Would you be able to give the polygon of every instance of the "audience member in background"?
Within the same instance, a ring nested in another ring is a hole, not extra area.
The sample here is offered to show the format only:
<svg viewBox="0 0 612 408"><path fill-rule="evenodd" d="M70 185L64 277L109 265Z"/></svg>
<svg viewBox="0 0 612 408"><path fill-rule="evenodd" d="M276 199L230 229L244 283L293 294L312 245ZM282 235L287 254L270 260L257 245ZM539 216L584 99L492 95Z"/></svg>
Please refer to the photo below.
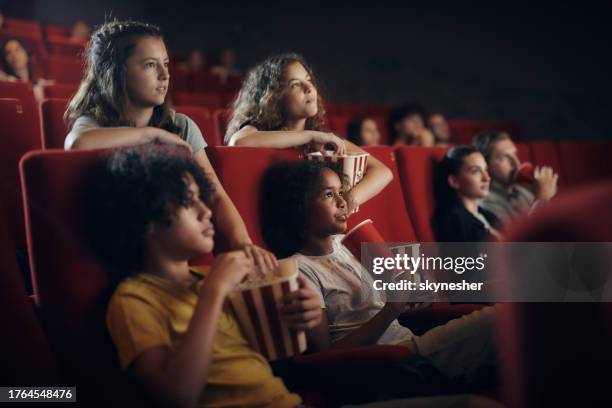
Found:
<svg viewBox="0 0 612 408"><path fill-rule="evenodd" d="M0 30L4 27L5 17L1 9L0 11Z"/></svg>
<svg viewBox="0 0 612 408"><path fill-rule="evenodd" d="M83 206L90 224L92 248L108 268L113 283L119 283L108 305L106 317L108 329L117 350L121 368L134 377L150 392L160 406L189 407L201 406L292 407L299 404L301 397L288 391L281 379L274 376L267 360L251 347L240 329L236 316L226 303L227 295L248 275L254 273L254 262L247 252L239 250L218 255L205 277L189 268L188 260L213 251L215 233L211 218L212 184L198 164L179 150L149 145L114 151L88 182ZM300 289L284 297L282 315L290 326L296 329L308 329L320 321L321 307L315 292L300 278Z"/></svg>
<svg viewBox="0 0 612 408"><path fill-rule="evenodd" d="M490 193L482 202L482 207L495 214L500 221L505 224L513 219L527 214L540 203L549 201L556 194L558 175L549 167L535 167L533 175L535 182L524 187L516 182L516 176L521 163L517 155L517 148L508 134L502 131L486 131L476 135L473 144L483 155L488 165L490 175L492 179Z"/></svg>
<svg viewBox="0 0 612 408"><path fill-rule="evenodd" d="M71 29L71 34L70 39L77 41L88 41L90 37L91 29L89 25L83 20L77 20L73 25Z"/></svg>
<svg viewBox="0 0 612 408"><path fill-rule="evenodd" d="M199 73L205 71L207 65L206 56L202 51L198 49L194 49L189 52L186 60L178 65L179 69L186 73Z"/></svg>
<svg viewBox="0 0 612 408"><path fill-rule="evenodd" d="M381 136L376 122L373 119L366 116L359 116L352 119L347 126L347 139L352 143L358 146L372 146L379 145Z"/></svg>
<svg viewBox="0 0 612 408"><path fill-rule="evenodd" d="M397 317L413 304L385 301L383 291L373 290L373 277L340 241L347 228L347 208L341 181L341 171L335 164L307 161L277 164L264 175L261 194L261 220L263 236L269 248L281 258L294 254L301 274L313 285L325 309L322 316L322 323L307 332L309 348L314 351L379 344L393 344L407 346L416 353L430 359L434 366L448 377L465 385L489 381L495 362L495 352L491 329L494 308L485 308L432 329L419 336L414 335L410 329L399 324Z"/></svg>
<svg viewBox="0 0 612 408"><path fill-rule="evenodd" d="M435 146L448 147L451 140L450 128L446 119L442 113L437 112L430 115L428 119L428 125L432 132L434 136L435 140Z"/></svg>
<svg viewBox="0 0 612 408"><path fill-rule="evenodd" d="M312 70L300 55L293 54L285 54L272 57L261 63L250 71L236 100L225 137L225 143L231 146L252 146L278 148L298 148L308 151L327 150L326 144L333 146L338 154L349 152L364 152L358 146L331 133L322 131L324 120L323 100L317 89L317 82ZM349 213L358 206L380 192L391 180L393 176L390 170L381 162L371 155L368 160L365 176L358 185L344 195L348 205Z"/></svg>
<svg viewBox="0 0 612 408"><path fill-rule="evenodd" d="M222 83L226 83L229 76L237 76L242 74L236 67L237 56L235 49L231 48L226 48L221 51L219 58L219 63L211 67L210 72L219 76Z"/></svg>
<svg viewBox="0 0 612 408"><path fill-rule="evenodd" d="M87 65L84 77L76 94L69 103L65 116L68 125L71 129L65 140L65 149L98 149L143 144L155 140L165 143L181 145L191 151L195 160L209 176L215 190L212 206L215 226L223 235L231 249L243 249L252 256L263 270L270 270L276 262L272 254L252 243L242 219L217 177L205 152L206 143L198 126L188 117L170 110L167 94L170 76L168 72L168 55L162 35L158 27L146 23L112 21L101 26L93 35L87 51Z"/></svg>
<svg viewBox="0 0 612 408"><path fill-rule="evenodd" d="M401 106L396 109L391 113L389 121L389 132L393 145L410 145L427 147L434 145L434 137L430 130L425 127L426 112L420 105L409 103Z"/></svg>
<svg viewBox="0 0 612 408"><path fill-rule="evenodd" d="M449 149L438 166L435 189L436 193L436 208L434 218L434 225L437 240L441 242L479 242L492 239L497 240L501 239L501 235L495 227L497 223L497 219L495 215L480 206L481 200L489 194L491 178L488 173L487 164L482 154L476 149L470 146L457 146Z"/></svg>
<svg viewBox="0 0 612 408"><path fill-rule="evenodd" d="M2 64L6 71L2 76L2 80L9 81L15 81L32 82L34 95L37 101L41 102L44 99L43 86L55 83L56 81L39 78L37 70L32 57L18 39L10 39L4 43L2 50Z"/></svg>

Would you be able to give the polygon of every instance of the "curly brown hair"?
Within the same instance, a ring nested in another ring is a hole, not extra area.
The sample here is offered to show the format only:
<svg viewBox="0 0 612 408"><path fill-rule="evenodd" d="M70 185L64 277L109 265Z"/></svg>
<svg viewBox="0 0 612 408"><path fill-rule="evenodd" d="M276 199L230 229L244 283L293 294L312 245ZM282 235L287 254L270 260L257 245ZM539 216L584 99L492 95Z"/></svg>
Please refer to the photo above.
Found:
<svg viewBox="0 0 612 408"><path fill-rule="evenodd" d="M105 127L124 126L131 126L130 121L125 116L124 104L127 96L125 77L125 65L128 58L132 53L138 41L144 37L153 37L163 39L161 32L157 26L145 23L132 21L118 21L114 20L104 24L93 33L85 53L86 72L76 94L71 100L65 113L64 118L69 127L73 126L77 118L84 115L89 116L100 125ZM149 125L173 132L178 130L172 121L172 117L167 96L163 104L155 107Z"/></svg>
<svg viewBox="0 0 612 408"><path fill-rule="evenodd" d="M282 130L286 125L286 114L283 107L282 100L284 89L282 81L287 67L294 62L300 63L308 73L312 80L313 85L319 90L318 84L311 68L299 54L288 53L271 57L256 66L249 72L239 93L234 102L230 118L224 140L225 144L229 143L231 136L247 123L265 131L276 130ZM317 102L318 110L316 115L306 120L305 129L310 130L321 130L323 126L325 113L323 105L323 99L318 91Z"/></svg>

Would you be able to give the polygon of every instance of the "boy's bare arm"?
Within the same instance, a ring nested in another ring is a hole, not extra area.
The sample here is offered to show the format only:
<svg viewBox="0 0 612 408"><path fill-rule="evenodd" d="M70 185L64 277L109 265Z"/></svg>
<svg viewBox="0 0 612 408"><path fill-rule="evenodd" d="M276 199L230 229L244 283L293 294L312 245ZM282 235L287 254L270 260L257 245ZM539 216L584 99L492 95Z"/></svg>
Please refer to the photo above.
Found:
<svg viewBox="0 0 612 408"><path fill-rule="evenodd" d="M130 367L131 372L142 381L157 399L167 405L181 407L194 407L204 390L212 360L212 349L223 304L227 294L253 268L253 264L243 251L235 251L218 256L211 272L201 287L201 294L188 329L178 349L174 352L167 347L158 347L147 350L140 355Z"/></svg>

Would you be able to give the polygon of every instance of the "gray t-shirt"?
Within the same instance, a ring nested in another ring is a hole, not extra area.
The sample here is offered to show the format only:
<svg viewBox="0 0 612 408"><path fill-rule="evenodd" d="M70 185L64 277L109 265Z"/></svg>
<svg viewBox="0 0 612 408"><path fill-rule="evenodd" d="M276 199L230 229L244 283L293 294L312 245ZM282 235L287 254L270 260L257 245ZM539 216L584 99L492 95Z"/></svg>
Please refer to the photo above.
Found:
<svg viewBox="0 0 612 408"><path fill-rule="evenodd" d="M373 317L383 308L385 303L382 298L380 292L374 290L372 276L362 267L360 263L341 242L343 235L335 235L333 239L333 253L322 256L306 256L298 253L293 256L297 262L300 273L313 284L325 309L329 324L330 334L332 341L340 339L351 331L360 327ZM379 339L378 344L396 344L405 342L413 337L413 333L407 328L400 325L395 319Z"/></svg>
<svg viewBox="0 0 612 408"><path fill-rule="evenodd" d="M208 146L199 128L192 119L185 115L171 110L172 119L174 123L179 129L178 135L190 145L194 154ZM78 130L83 130L101 127L94 119L88 116L80 116L75 122L71 132Z"/></svg>

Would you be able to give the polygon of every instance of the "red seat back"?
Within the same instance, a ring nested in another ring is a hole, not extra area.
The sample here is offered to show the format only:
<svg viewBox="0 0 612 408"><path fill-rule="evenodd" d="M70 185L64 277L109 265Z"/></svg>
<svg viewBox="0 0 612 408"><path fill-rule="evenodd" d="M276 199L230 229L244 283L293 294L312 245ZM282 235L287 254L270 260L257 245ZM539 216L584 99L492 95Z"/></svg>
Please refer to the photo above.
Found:
<svg viewBox="0 0 612 408"><path fill-rule="evenodd" d="M0 325L3 329L3 333L0 337L0 361L2 361L2 370L0 370L0 382L5 386L47 386L59 384L59 371L35 311L34 305L28 295L17 263L14 244L10 238L2 209L0 207Z"/></svg>
<svg viewBox="0 0 612 408"><path fill-rule="evenodd" d="M3 125L3 146L0 150L0 195L3 199L12 239L19 248L24 248L26 243L24 227L24 221L19 178L19 161L23 155L29 151L41 148L40 124L37 110L34 103L27 104L16 99L0 99L0 121Z"/></svg>
<svg viewBox="0 0 612 408"><path fill-rule="evenodd" d="M273 164L280 161L297 160L304 157L300 151L293 149L284 150L252 147L230 147L224 146L206 149L211 162L225 190L233 202L244 221L251 238L255 244L264 246L260 225L260 210L259 205L261 176ZM224 247L225 243L220 243L219 247L215 245L217 250Z"/></svg>
<svg viewBox="0 0 612 408"><path fill-rule="evenodd" d="M386 165L393 173L393 179L379 194L360 206L359 211L349 218L349 228L368 218L372 219L376 228L387 242L405 242L416 241L416 235L404 203L401 186L394 153L392 148L387 146L364 147L365 152L366 151Z"/></svg>
<svg viewBox="0 0 612 408"><path fill-rule="evenodd" d="M441 160L446 152L446 148L436 147L425 148L421 147L403 146L396 149L397 164L407 210L414 227L417 238L422 242L435 242L435 235L432 226L432 219L435 208L434 185L435 167L437 162Z"/></svg>
<svg viewBox="0 0 612 408"><path fill-rule="evenodd" d="M573 186L605 179L612 178L612 162L610 159L610 153L612 150L612 142L580 141L563 141L558 144L563 173L569 186Z"/></svg>
<svg viewBox="0 0 612 408"><path fill-rule="evenodd" d="M222 83L219 76L215 74L208 72L200 72L198 73L194 73L190 75L190 83L192 92L201 93L221 93L225 90L225 86Z"/></svg>
<svg viewBox="0 0 612 408"><path fill-rule="evenodd" d="M68 101L67 99L54 98L56 99L45 99L40 106L43 128L43 134L42 145L43 149L63 149L66 136L70 131L64 122L63 117Z"/></svg>
<svg viewBox="0 0 612 408"><path fill-rule="evenodd" d="M54 98L71 99L76 93L78 89L78 84L54 84L52 85L47 85L43 88L44 90L44 98Z"/></svg>
<svg viewBox="0 0 612 408"><path fill-rule="evenodd" d="M59 37L66 37L64 38L70 37L71 33L71 28L66 26L51 24L46 24L44 28L44 32L46 37L48 38L52 36Z"/></svg>
<svg viewBox="0 0 612 408"><path fill-rule="evenodd" d="M224 139L229 119L229 111L222 109L217 109L212 113L214 122L216 126L216 130L218 133L219 140L224 141Z"/></svg>
<svg viewBox="0 0 612 408"><path fill-rule="evenodd" d="M498 320L499 338L503 339L502 382L505 397L504 401L508 407L573 406L612 406L612 397L609 392L609 382L606 376L597 375L601 367L609 367L612 363L612 354L610 347L612 340L612 308L610 303L570 303L507 303L500 305ZM612 182L606 181L564 193L507 234L508 242L612 242L612 213L609 206L612 201ZM569 373L584 373L584 375L573 375Z"/></svg>
<svg viewBox="0 0 612 408"><path fill-rule="evenodd" d="M49 36L47 38L48 50L51 55L62 56L70 58L82 58L85 50L86 41L72 39L68 37L62 36Z"/></svg>
<svg viewBox="0 0 612 408"><path fill-rule="evenodd" d="M37 21L24 19L14 18L5 18L4 25L4 30L23 32L38 36L40 38L42 38L42 27L41 23Z"/></svg>
<svg viewBox="0 0 612 408"><path fill-rule="evenodd" d="M115 350L105 325L105 309L112 289L107 274L88 249L82 226L81 197L84 179L105 152L100 150L75 151L49 150L28 153L21 162L21 170L25 204L29 255L34 287L43 323L54 351L57 355L68 383L77 385L79 389L79 399L82 403L111 406L119 403L119 399L130 398L133 392L133 386L129 386L119 367Z"/></svg>
<svg viewBox="0 0 612 408"><path fill-rule="evenodd" d="M197 106L205 108L212 111L214 110L223 108L223 100L221 95L212 93L195 93L181 92L177 92L173 94L173 100L176 105L181 106Z"/></svg>
<svg viewBox="0 0 612 408"><path fill-rule="evenodd" d="M530 149L532 160L535 165L546 166L552 167L559 175L558 185L562 187L567 184L562 168L557 143L550 141L537 141L528 143Z"/></svg>
<svg viewBox="0 0 612 408"><path fill-rule="evenodd" d="M526 143L516 142L515 145L517 149L517 155L521 162L528 161L532 161L531 152L528 145Z"/></svg>
<svg viewBox="0 0 612 408"><path fill-rule="evenodd" d="M81 59L73 57L68 57L60 55L50 55L47 59L47 78L55 80L59 83L70 84L79 84L83 76L83 63Z"/></svg>
<svg viewBox="0 0 612 408"><path fill-rule="evenodd" d="M472 145L474 136L478 133L488 130L498 130L508 132L514 140L520 140L520 130L516 124L481 121L452 120L448 122L450 128L451 138L451 143L456 144Z"/></svg>
<svg viewBox="0 0 612 408"><path fill-rule="evenodd" d="M176 111L184 114L190 117L199 127L203 135L205 140L209 146L218 146L222 145L222 141L220 140L216 125L210 112L208 109L198 106L176 106Z"/></svg>

